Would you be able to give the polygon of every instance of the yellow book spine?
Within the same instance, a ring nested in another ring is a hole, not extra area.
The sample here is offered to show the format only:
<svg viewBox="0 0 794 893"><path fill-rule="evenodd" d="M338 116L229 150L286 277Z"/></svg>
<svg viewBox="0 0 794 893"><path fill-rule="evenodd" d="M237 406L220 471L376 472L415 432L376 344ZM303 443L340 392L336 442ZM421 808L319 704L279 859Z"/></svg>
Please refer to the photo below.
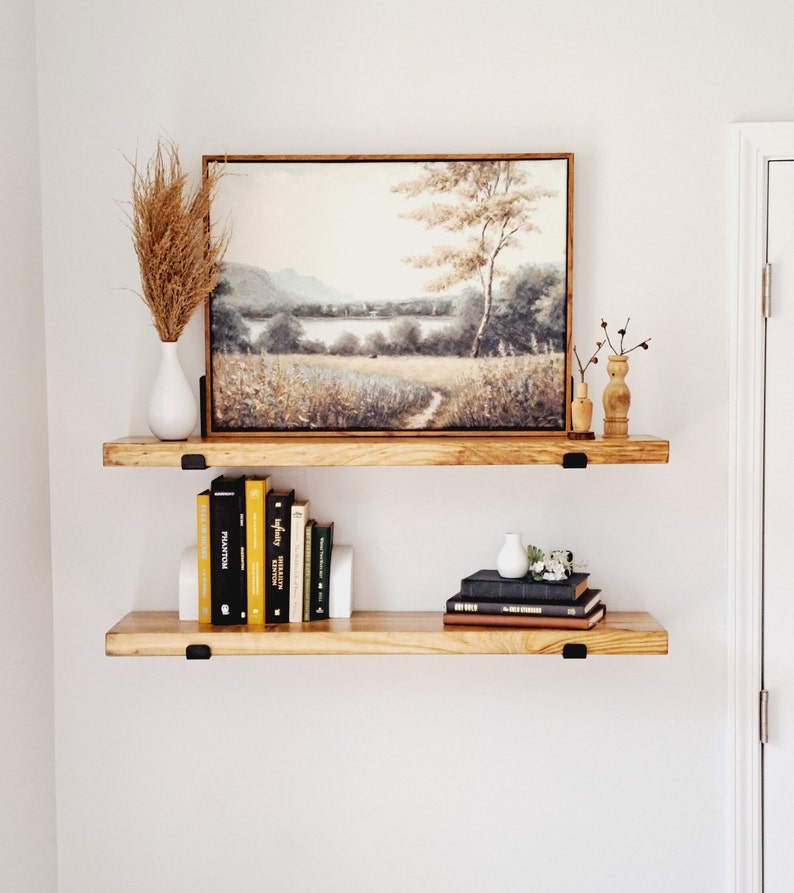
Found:
<svg viewBox="0 0 794 893"><path fill-rule="evenodd" d="M246 502L246 563L248 624L261 625L265 622L265 518L265 495L270 485L269 477L262 479L250 478L245 480Z"/></svg>
<svg viewBox="0 0 794 893"><path fill-rule="evenodd" d="M198 575L198 617L199 623L211 623L211 582L210 559L210 498L209 491L207 490L197 495L197 553Z"/></svg>

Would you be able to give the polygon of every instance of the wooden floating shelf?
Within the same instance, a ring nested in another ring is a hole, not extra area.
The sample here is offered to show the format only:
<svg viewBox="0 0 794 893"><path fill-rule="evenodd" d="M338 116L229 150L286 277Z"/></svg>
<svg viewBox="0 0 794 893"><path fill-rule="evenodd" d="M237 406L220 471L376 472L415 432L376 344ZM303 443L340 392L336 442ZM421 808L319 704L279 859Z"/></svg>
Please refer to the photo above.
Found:
<svg viewBox="0 0 794 893"><path fill-rule="evenodd" d="M489 434L424 436L386 435L297 436L287 435L231 439L227 437L195 438L177 442L164 442L151 437L128 437L103 444L103 465L118 467L182 467L184 461L190 467L203 467L192 463L195 457L203 458L205 467L382 466L501 465L565 464L570 459L587 458L582 464L633 464L666 463L669 457L669 442L652 436L638 435L623 439L572 440L561 434L515 435Z"/></svg>
<svg viewBox="0 0 794 893"><path fill-rule="evenodd" d="M296 624L269 625L262 627L220 627L179 620L176 612L131 612L106 634L106 655L117 656L185 656L187 646L207 646L211 655L456 654L562 654L566 646L586 646L586 655L603 654L665 655L668 650L668 633L650 614L642 612L611 612L591 630L583 630L458 626L444 626L440 612L355 612L351 618Z"/></svg>

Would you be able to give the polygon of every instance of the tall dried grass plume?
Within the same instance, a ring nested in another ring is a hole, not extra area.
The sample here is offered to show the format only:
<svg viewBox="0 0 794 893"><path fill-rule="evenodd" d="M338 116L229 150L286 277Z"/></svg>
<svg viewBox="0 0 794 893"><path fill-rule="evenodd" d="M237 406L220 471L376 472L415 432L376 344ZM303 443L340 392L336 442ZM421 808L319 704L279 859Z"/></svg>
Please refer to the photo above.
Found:
<svg viewBox="0 0 794 893"><path fill-rule="evenodd" d="M128 216L134 247L138 258L142 288L140 296L149 309L160 340L164 342L177 341L195 310L209 295L217 283L221 262L229 242L230 232L228 228L210 234L209 226L210 205L224 172L222 164L209 166L199 184L191 188L188 175L183 171L177 147L173 142L158 139L155 151L144 167L132 160L132 197Z"/></svg>

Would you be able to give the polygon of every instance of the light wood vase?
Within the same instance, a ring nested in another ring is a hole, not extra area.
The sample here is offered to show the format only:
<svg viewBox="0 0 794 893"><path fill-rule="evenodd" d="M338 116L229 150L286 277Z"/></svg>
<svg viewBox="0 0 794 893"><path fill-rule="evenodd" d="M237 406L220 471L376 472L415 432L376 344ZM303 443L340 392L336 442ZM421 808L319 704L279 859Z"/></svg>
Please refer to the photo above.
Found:
<svg viewBox="0 0 794 893"><path fill-rule="evenodd" d="M573 433L581 435L590 433L593 411L593 405L588 396L588 386L586 382L576 383L575 397L571 405L571 421Z"/></svg>
<svg viewBox="0 0 794 893"><path fill-rule="evenodd" d="M628 437L628 412L630 405L630 391L624 380L629 369L627 355L613 355L608 357L607 371L610 379L603 393L604 423L604 438L620 438L624 439Z"/></svg>

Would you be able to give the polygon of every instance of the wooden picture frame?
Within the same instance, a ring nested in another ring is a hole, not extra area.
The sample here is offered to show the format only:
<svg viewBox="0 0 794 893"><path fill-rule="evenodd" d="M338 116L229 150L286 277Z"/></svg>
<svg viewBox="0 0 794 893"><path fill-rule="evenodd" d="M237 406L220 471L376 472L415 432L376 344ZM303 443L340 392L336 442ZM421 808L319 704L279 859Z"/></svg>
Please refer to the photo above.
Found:
<svg viewBox="0 0 794 893"><path fill-rule="evenodd" d="M210 227L231 226L231 236L218 284L206 304L207 435L337 434L552 433L569 429L572 268L573 154L560 154L360 156L204 156L204 171L221 164L225 171L212 204Z"/></svg>

